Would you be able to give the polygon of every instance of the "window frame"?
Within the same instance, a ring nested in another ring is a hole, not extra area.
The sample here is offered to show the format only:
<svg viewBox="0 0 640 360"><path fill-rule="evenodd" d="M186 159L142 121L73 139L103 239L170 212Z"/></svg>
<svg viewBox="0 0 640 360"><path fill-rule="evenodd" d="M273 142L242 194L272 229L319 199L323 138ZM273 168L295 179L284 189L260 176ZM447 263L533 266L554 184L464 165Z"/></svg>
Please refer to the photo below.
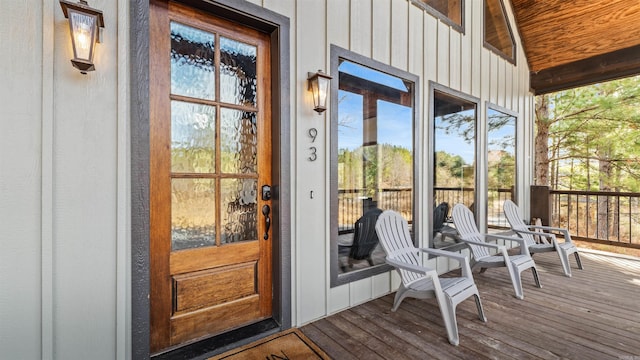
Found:
<svg viewBox="0 0 640 360"><path fill-rule="evenodd" d="M431 15L437 18L450 27L464 35L465 33L465 0L461 0L460 8L461 16L461 24L458 24L453 20L446 15L439 11L422 0L411 0L411 3L418 7L422 9Z"/></svg>
<svg viewBox="0 0 640 360"><path fill-rule="evenodd" d="M393 270L393 267L387 264L380 264L365 269L339 274L338 241L338 112L339 66L342 59L400 78L413 84L412 104L413 112L413 187L412 208L414 244L420 235L420 208L417 203L420 198L420 184L418 168L421 163L420 148L420 118L419 113L420 85L418 76L372 59L332 44L330 48L330 73L334 79L331 83L330 130L330 172L329 185L330 211L330 273L331 277L330 286L332 288L358 280L367 278Z"/></svg>
<svg viewBox="0 0 640 360"><path fill-rule="evenodd" d="M434 195L435 181L434 183L435 163L435 91L475 104L474 149L475 153L474 164L474 180L475 184L474 197L474 203L478 203L479 195L479 191L483 190L479 187L480 164L479 160L481 152L479 135L481 116L480 111L481 99L473 96L453 89L433 81L429 81L428 136L426 152L429 158L426 165L428 170L426 171L429 175L427 181L427 189L426 204L433 204L435 199ZM434 211L433 206L426 206L426 215L429 225L427 230L429 234L433 234L433 219ZM443 250L457 251L465 248L467 244L461 243L457 243L446 247L438 248ZM478 213L481 210L476 206L475 220L477 226L480 217ZM434 248L434 238L430 235L428 245L429 248ZM452 207L456 204L448 204Z"/></svg>
<svg viewBox="0 0 640 360"><path fill-rule="evenodd" d="M487 0L483 0L483 46L501 57L509 62L515 66L516 65L517 49L517 44L514 37L513 30L511 26L507 12L503 0L495 0L499 1L501 8L507 27L509 33L509 37L513 45L513 54L510 56L494 46L486 40L487 36L486 31L487 27L486 20L486 10L487 6L486 4Z"/></svg>

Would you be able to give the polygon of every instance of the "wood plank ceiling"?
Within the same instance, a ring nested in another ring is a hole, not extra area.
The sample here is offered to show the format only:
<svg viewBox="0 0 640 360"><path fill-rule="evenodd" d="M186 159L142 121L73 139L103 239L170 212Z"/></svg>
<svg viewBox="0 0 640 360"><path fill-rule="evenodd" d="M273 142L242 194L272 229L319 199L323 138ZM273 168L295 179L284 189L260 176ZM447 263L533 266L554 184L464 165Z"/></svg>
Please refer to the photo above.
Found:
<svg viewBox="0 0 640 360"><path fill-rule="evenodd" d="M531 71L531 86L537 94L549 92L632 75L640 73L640 0L511 0L518 28L524 44L524 48Z"/></svg>

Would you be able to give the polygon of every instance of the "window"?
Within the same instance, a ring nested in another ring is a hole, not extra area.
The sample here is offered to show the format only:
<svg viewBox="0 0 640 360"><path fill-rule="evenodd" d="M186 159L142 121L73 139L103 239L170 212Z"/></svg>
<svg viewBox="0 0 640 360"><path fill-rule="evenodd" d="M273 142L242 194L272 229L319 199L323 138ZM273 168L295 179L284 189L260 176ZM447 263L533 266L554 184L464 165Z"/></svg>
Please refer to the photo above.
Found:
<svg viewBox="0 0 640 360"><path fill-rule="evenodd" d="M464 0L410 0L416 5L430 13L432 15L438 18L458 31L464 33Z"/></svg>
<svg viewBox="0 0 640 360"><path fill-rule="evenodd" d="M476 157L477 99L451 90L436 84L432 84L433 113L432 117L433 131L433 198L432 247L441 248L455 244L455 236L448 236L455 233L450 218L451 210L455 204L462 203L470 208L477 217L476 194ZM444 208L444 216L439 212Z"/></svg>
<svg viewBox="0 0 640 360"><path fill-rule="evenodd" d="M516 47L512 31L507 18L505 9L502 0L484 0L484 43L486 47L495 52L509 61L515 64Z"/></svg>
<svg viewBox="0 0 640 360"><path fill-rule="evenodd" d="M331 73L336 81L332 82L331 147L331 261L332 287L390 270L384 261L384 253L375 234L375 222L380 212L389 209L399 212L409 223L414 234L416 230L414 211L416 202L415 171L417 142L415 132L418 77L332 45L331 49L332 63Z"/></svg>
<svg viewBox="0 0 640 360"><path fill-rule="evenodd" d="M489 227L508 227L509 225L504 217L502 208L505 200L510 199L515 201L516 157L516 116L505 109L498 110L492 106L487 106L487 184L488 214L487 219Z"/></svg>

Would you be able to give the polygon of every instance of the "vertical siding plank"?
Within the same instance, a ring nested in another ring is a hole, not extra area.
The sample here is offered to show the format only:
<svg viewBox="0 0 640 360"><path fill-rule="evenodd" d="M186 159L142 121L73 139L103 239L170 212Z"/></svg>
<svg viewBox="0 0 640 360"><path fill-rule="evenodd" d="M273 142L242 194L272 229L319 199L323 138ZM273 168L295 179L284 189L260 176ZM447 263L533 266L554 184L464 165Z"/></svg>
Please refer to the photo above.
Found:
<svg viewBox="0 0 640 360"><path fill-rule="evenodd" d="M371 32L372 34L372 58L383 63L388 64L390 63L391 39L391 20L390 16L391 12L391 4L390 0L376 0L372 10L373 11Z"/></svg>
<svg viewBox="0 0 640 360"><path fill-rule="evenodd" d="M482 22L483 11L482 7L483 2L479 1L466 1L465 6L470 8L469 10L471 14L468 24L470 25L470 31L472 52L471 73L471 94L477 97L481 97L482 93L483 68L482 65L484 49L483 44L483 20Z"/></svg>
<svg viewBox="0 0 640 360"><path fill-rule="evenodd" d="M351 13L350 24L351 28L350 33L350 40L351 50L364 56L371 56L372 46L371 41L372 43L372 5L371 0L350 0L350 15Z"/></svg>
<svg viewBox="0 0 640 360"><path fill-rule="evenodd" d="M459 32L449 27L450 53L449 59L450 73L450 81L449 86L454 89L461 90L461 36Z"/></svg>
<svg viewBox="0 0 640 360"><path fill-rule="evenodd" d="M326 233L325 204L317 199L326 199L326 155L316 161L296 161L296 176L298 185L297 192L301 195L296 198L296 208L301 210L296 211L295 260L294 276L296 285L297 321L303 323L326 315L329 283L327 264L328 251ZM312 110L312 103L307 93L306 81L307 72L329 68L326 62L328 47L323 46L318 49L318 44L326 44L327 31L325 17L326 3L322 0L304 2L303 6L298 3L296 17L305 21L295 21L296 45L296 82L294 88L300 103L297 109L296 123L305 124L296 127L296 159L306 159L306 152L309 146L306 131L312 127L318 129L318 139L326 139L326 113L319 115ZM309 198L309 191L313 191L317 194L314 200ZM324 155L324 150L319 152Z"/></svg>
<svg viewBox="0 0 640 360"><path fill-rule="evenodd" d="M461 34L461 91L468 94L472 94L472 78L473 74L472 69L472 64L473 60L472 56L473 52L472 47L472 10L471 10L473 1L466 1L464 7L465 34Z"/></svg>
<svg viewBox="0 0 640 360"><path fill-rule="evenodd" d="M327 0L326 20L327 22L326 26L327 30L327 44L334 44L344 48L349 48L350 34L349 35L350 19L349 2L342 0ZM329 51L327 51L327 63L329 63Z"/></svg>
<svg viewBox="0 0 640 360"><path fill-rule="evenodd" d="M498 62L497 79L498 83L497 84L497 89L498 93L497 98L497 104L503 107L506 107L506 98L507 94L506 89L506 85L507 81L506 76L507 76L506 61L500 57L496 56Z"/></svg>
<svg viewBox="0 0 640 360"><path fill-rule="evenodd" d="M408 64L408 34L409 28L408 9L409 3L405 0L392 0L391 5L391 65L398 68L406 71Z"/></svg>
<svg viewBox="0 0 640 360"><path fill-rule="evenodd" d="M438 81L438 20L426 12L423 12L424 26L424 44L423 49L424 77L425 89L429 81ZM428 104L427 98L431 96L431 94L425 94L425 104Z"/></svg>
<svg viewBox="0 0 640 360"><path fill-rule="evenodd" d="M497 104L498 94L498 85L500 76L498 72L499 68L498 63L499 61L497 56L493 53L488 50L485 52L489 53L489 64L488 62L489 67L488 71L490 75L489 76L489 83L490 81L489 90L489 101L494 104Z"/></svg>
<svg viewBox="0 0 640 360"><path fill-rule="evenodd" d="M449 34L451 29L446 25L439 21L438 20L437 47L437 52L436 52L438 60L437 65L437 82L446 86L450 85L450 38Z"/></svg>
<svg viewBox="0 0 640 360"><path fill-rule="evenodd" d="M285 16L289 17L291 20L295 15L295 0L262 0L262 6L270 10ZM258 2L259 5L259 0L253 0ZM293 23L290 24L293 26Z"/></svg>

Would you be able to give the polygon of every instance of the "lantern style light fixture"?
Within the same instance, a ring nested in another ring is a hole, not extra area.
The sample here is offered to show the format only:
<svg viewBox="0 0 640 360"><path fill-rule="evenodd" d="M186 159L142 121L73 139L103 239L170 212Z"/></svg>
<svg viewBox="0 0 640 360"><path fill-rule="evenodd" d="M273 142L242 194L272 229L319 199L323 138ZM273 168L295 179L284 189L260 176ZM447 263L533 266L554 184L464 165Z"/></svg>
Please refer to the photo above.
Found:
<svg viewBox="0 0 640 360"><path fill-rule="evenodd" d="M326 106L327 96L329 92L329 88L330 80L333 78L319 69L318 72L314 73L308 73L308 89L312 92L313 96L314 106L314 110L320 114L322 114L326 110Z"/></svg>
<svg viewBox="0 0 640 360"><path fill-rule="evenodd" d="M64 16L69 19L69 24L73 47L74 57L71 61L72 65L79 70L83 75L90 71L94 71L95 67L93 62L95 43L99 41L98 27L104 28L104 21L102 11L89 7L85 0L81 0L77 3L61 0L59 0Z"/></svg>

